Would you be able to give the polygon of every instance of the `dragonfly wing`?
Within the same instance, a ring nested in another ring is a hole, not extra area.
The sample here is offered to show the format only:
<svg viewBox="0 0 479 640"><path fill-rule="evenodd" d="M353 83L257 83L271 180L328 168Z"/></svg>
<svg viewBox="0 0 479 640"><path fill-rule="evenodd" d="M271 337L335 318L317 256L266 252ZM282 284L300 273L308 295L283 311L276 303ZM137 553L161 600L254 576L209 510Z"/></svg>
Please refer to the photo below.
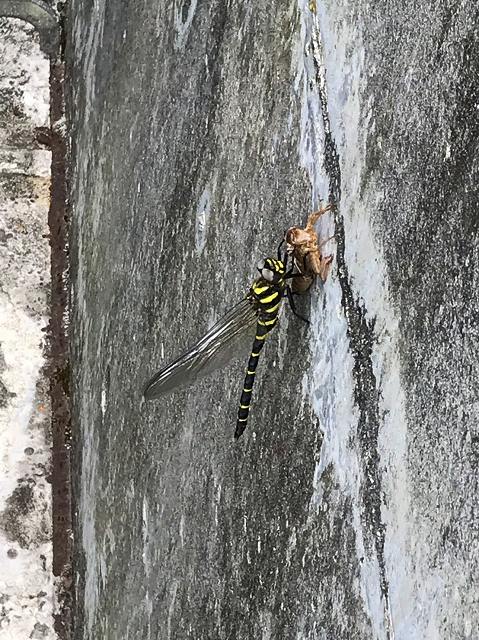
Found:
<svg viewBox="0 0 479 640"><path fill-rule="evenodd" d="M245 298L224 316L194 345L185 353L165 367L151 378L144 389L144 396L147 400L156 398L174 389L188 384L192 381L200 378L220 368L237 355L235 348L246 333L254 333L252 328L256 326L257 315L250 301Z"/></svg>

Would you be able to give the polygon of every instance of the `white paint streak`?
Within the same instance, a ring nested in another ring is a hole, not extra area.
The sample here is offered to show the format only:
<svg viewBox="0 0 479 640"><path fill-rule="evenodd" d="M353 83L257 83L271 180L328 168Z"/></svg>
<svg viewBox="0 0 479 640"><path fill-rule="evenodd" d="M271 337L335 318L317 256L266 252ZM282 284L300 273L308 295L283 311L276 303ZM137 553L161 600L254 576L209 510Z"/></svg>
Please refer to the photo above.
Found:
<svg viewBox="0 0 479 640"><path fill-rule="evenodd" d="M186 42L193 20L197 6L197 0L189 0L189 7L187 4L187 0L176 0L175 5L175 17L174 22L176 34L175 43L175 47L179 49L183 48ZM186 14L184 10L187 7Z"/></svg>
<svg viewBox="0 0 479 640"><path fill-rule="evenodd" d="M107 394L106 389L104 383L102 384L101 397L101 407L102 417L104 418L106 410L107 404Z"/></svg>
<svg viewBox="0 0 479 640"><path fill-rule="evenodd" d="M206 186L199 200L196 212L195 223L195 244L197 253L201 255L205 247L208 233L211 204L211 194L209 186Z"/></svg>
<svg viewBox="0 0 479 640"><path fill-rule="evenodd" d="M355 38L346 31L347 20L340 21L344 33L332 33L324 4L319 4L317 17L310 12L306 2L301 2L301 55L297 56L296 89L302 91L302 111L300 157L310 176L313 197L312 208L316 208L320 197L327 193L328 185L323 166L324 133L317 87L307 81L315 77L310 46L314 19L321 28L321 44L324 56L322 87L327 93L331 131L340 155L342 178L341 210L344 216L346 240L346 259L355 287L365 301L370 317L376 316L380 333L388 331L389 339L384 339L374 352L373 361L374 371L382 388L382 410L388 410L387 427L380 434L381 453L386 456L392 472L384 479L390 500L397 503L382 514L388 524L388 540L394 520L398 548L392 556L387 552L387 572L393 590L395 573L402 575L401 588L407 589L403 560L407 526L402 518L407 509L407 485L404 477L405 431L406 426L396 345L397 335L397 321L389 301L384 261L375 243L368 213L368 204L360 202L359 183L364 163L364 141L361 135L359 88L363 52L357 39L353 52L346 44ZM353 364L347 337L339 284L334 273L313 302L313 371L310 377L309 390L324 433L322 453L315 475L315 489L312 504L319 508L323 497L321 479L324 470L332 465L341 489L353 499L353 526L356 534L357 556L365 559L361 566L361 591L365 609L369 614L377 638L386 638L383 607L379 587L379 572L376 558L366 558L360 519L361 506L359 501L360 469L356 439L357 415L352 396L354 381L352 377ZM320 235L331 234L332 227L330 218L323 221Z"/></svg>
<svg viewBox="0 0 479 640"><path fill-rule="evenodd" d="M300 1L302 17L300 44L296 53L297 70L295 80L296 91L302 91L302 110L300 159L309 172L313 188L313 207L317 206L319 197L328 191L322 164L322 148L324 140L321 128L320 110L315 89L311 90L306 81L312 70L307 44L310 38L312 21L317 19L320 26L331 130L340 156L342 180L341 210L344 216L346 240L346 259L355 290L364 301L369 317L376 318L375 332L379 338L372 355L373 368L380 391L380 414L384 418L378 435L385 503L382 508L382 520L386 526L385 563L389 585L394 638L401 640L437 638L438 597L442 592L442 581L437 572L430 569L426 584L416 564L421 555L421 543L415 539L411 527L411 500L407 474L407 424L398 350L399 323L390 299L387 273L381 248L376 242L370 216L382 195L371 190L360 194L360 181L365 165L365 135L372 113L364 120L362 116L360 97L364 58L360 35L351 28L346 16L339 15L338 6L330 15L325 2L318 3L318 15L314 19L305 2ZM313 369L309 389L325 435L321 460L316 471L313 504L317 506L322 502L321 473L331 463L342 489L353 498L354 511L353 515L358 557L364 557L358 494L359 462L354 440L357 418L350 393L344 391L353 389L352 364L340 302L340 292L334 273L321 293L317 294L314 316ZM384 612L380 601L378 567L375 558L365 559L361 566L361 587L362 597L378 638L385 638Z"/></svg>
<svg viewBox="0 0 479 640"><path fill-rule="evenodd" d="M172 583L170 587L170 591L171 597L170 604L168 608L167 625L167 636L168 640L170 640L172 636L171 635L172 629L171 625L174 612L175 608L176 598L178 587L178 583L176 580L172 580Z"/></svg>
<svg viewBox="0 0 479 640"><path fill-rule="evenodd" d="M355 289L363 299L369 318L376 318L375 332L380 338L372 353L373 368L378 387L381 391L379 411L384 420L379 433L380 468L388 471L382 474L382 488L387 499L382 507L382 519L386 527L385 560L387 578L389 583L393 634L397 640L424 637L411 619L411 608L417 596L407 550L410 535L408 514L410 507L408 480L406 475L407 425L398 351L399 330L398 321L390 299L386 267L381 248L376 242L370 214L374 210L381 195L374 192L360 193L360 183L365 167L365 150L368 121L362 118L360 97L364 63L364 54L360 36L335 9L333 25L324 3L318 3L318 14L324 50L329 113L332 133L337 144L341 163L342 187L341 209L344 216L346 240L346 259ZM363 595L367 600L372 621L378 638L385 637L384 616L377 581L377 569L374 561L363 563L361 571ZM406 602L409 612L404 609Z"/></svg>

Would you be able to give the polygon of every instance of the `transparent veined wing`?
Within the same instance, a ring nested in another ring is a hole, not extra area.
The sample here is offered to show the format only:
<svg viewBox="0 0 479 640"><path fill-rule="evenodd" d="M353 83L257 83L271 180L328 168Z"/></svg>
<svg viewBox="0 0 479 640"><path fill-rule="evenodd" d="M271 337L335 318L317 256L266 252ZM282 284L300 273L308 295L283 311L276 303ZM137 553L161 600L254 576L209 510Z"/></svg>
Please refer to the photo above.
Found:
<svg viewBox="0 0 479 640"><path fill-rule="evenodd" d="M200 378L223 366L237 354L236 347L242 340L246 334L251 334L251 339L254 337L254 329L257 319L257 314L250 301L245 298L220 319L202 338L185 353L162 369L152 377L146 385L143 393L146 400L153 399ZM247 344L249 349L251 345L251 340Z"/></svg>

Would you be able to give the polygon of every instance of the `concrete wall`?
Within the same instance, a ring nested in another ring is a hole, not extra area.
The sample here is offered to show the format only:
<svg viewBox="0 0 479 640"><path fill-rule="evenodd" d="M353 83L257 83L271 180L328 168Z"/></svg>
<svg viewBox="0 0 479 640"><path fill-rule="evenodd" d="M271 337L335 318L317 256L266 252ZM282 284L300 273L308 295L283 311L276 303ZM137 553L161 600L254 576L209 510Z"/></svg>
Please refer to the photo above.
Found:
<svg viewBox="0 0 479 640"><path fill-rule="evenodd" d="M35 141L34 128L49 124L49 61L40 50L38 36L33 27L19 20L0 18L0 441L0 603L0 639L56 638L53 628L54 589L52 573L50 454L51 438L49 389L45 371L46 327L48 322L50 287L50 258L48 221L51 154Z"/></svg>

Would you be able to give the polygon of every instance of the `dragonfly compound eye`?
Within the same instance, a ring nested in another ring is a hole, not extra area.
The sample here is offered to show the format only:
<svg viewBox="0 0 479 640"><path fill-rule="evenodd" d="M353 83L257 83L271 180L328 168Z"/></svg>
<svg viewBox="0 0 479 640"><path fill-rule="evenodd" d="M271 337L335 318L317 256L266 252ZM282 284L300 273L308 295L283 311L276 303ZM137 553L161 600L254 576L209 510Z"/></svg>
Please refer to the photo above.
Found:
<svg viewBox="0 0 479 640"><path fill-rule="evenodd" d="M270 269L264 268L261 271L262 275L265 280L269 282L273 282L275 277L275 274Z"/></svg>

